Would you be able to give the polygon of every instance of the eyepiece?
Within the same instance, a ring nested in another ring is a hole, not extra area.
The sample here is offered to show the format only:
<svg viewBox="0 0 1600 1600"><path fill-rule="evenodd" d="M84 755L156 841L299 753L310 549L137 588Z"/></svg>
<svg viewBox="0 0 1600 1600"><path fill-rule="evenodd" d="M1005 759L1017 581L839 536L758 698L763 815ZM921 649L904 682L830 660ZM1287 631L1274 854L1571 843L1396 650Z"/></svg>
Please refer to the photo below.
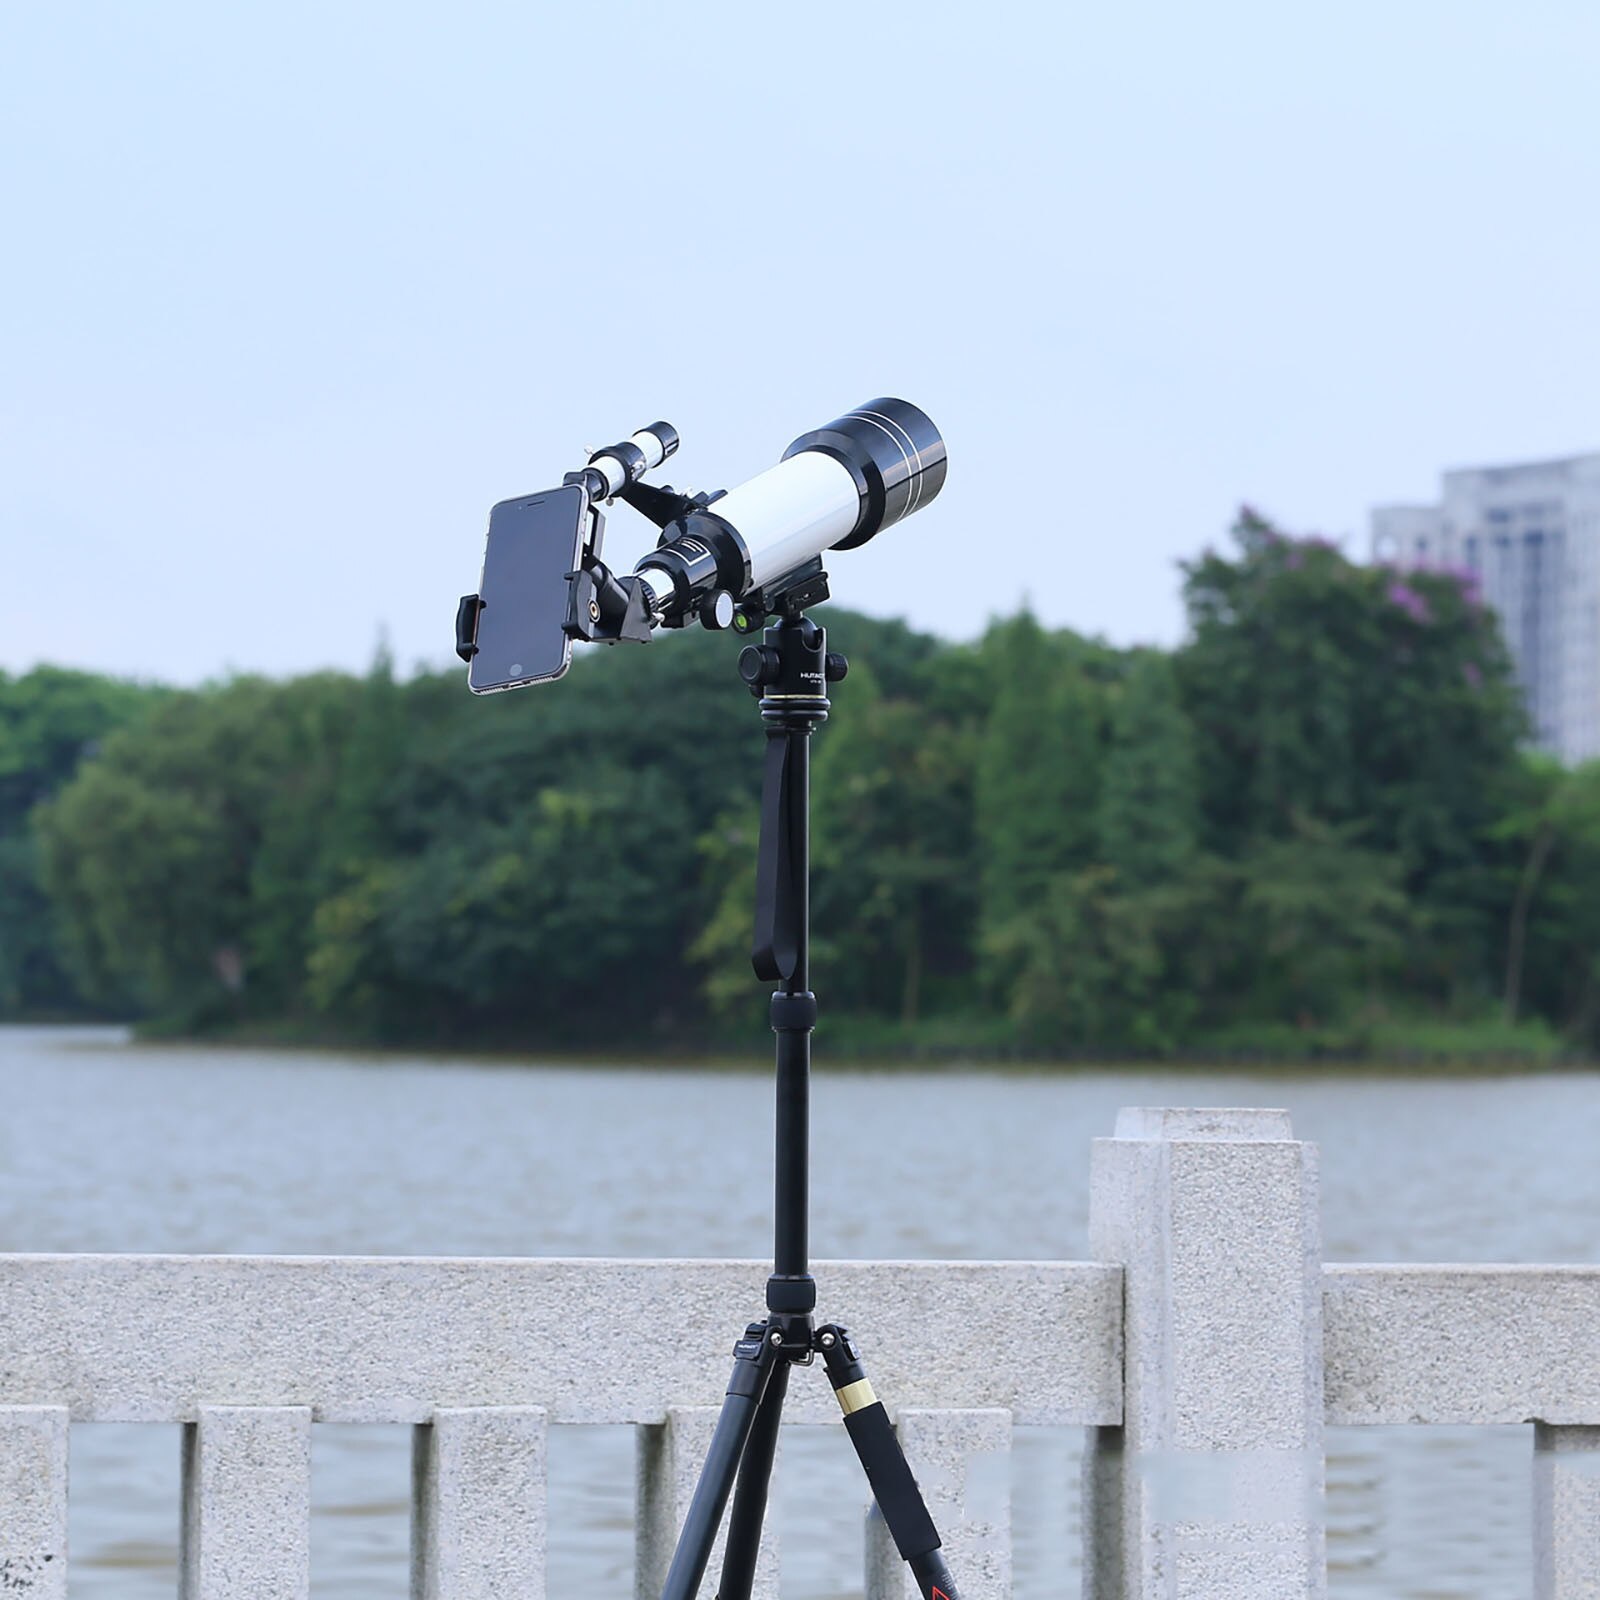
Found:
<svg viewBox="0 0 1600 1600"><path fill-rule="evenodd" d="M785 453L784 461L804 452L819 452L841 463L855 479L861 506L853 528L830 547L847 551L866 543L879 531L928 504L937 495L945 480L947 461L945 445L935 425L922 410L902 400L885 397L869 401L832 422L797 439Z"/></svg>
<svg viewBox="0 0 1600 1600"><path fill-rule="evenodd" d="M657 421L650 424L640 432L654 437L660 447L662 460L670 457L678 450L680 439L677 430L670 424L663 421ZM634 441L639 443L639 435L635 434Z"/></svg>

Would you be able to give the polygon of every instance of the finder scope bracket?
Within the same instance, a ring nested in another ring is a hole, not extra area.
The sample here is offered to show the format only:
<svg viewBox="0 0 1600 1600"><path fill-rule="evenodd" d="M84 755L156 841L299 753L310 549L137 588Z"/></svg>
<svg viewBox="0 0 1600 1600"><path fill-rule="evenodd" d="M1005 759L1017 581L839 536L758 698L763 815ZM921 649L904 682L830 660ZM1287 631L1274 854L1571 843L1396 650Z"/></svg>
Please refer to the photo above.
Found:
<svg viewBox="0 0 1600 1600"><path fill-rule="evenodd" d="M564 476L562 484L579 487L589 499L588 524L579 566L567 575L568 600L563 630L571 638L595 643L648 642L656 626L683 627L698 616L704 626L715 631L733 619L732 597L720 608L704 604L691 613L663 618L653 612L650 591L637 574L616 575L601 558L605 520L599 504L621 499L662 532L657 549L670 543L669 529L724 497L724 489L690 494L641 481L650 464L632 442L592 454L588 466ZM647 432L670 437L669 455L677 449L678 435L667 423L654 423ZM617 462L625 469L622 482L613 484ZM597 463L610 464L610 477ZM458 647L460 651L461 623L458 616Z"/></svg>
<svg viewBox="0 0 1600 1600"><path fill-rule="evenodd" d="M601 559L605 519L599 505L619 498L663 532L677 522L721 498L725 490L691 495L641 481L651 462L630 442L593 453L587 467L564 475L563 484L581 488L590 501L587 530L579 566L567 575L568 601L563 630L572 638L594 643L649 642L658 619L653 615L648 591L636 574L617 576ZM669 440L665 454L675 453L679 435L667 424L657 422L644 432ZM716 626L707 612L702 618L708 627ZM622 481L613 483L620 463ZM675 619L679 627L690 619Z"/></svg>
<svg viewBox="0 0 1600 1600"><path fill-rule="evenodd" d="M673 490L670 485L658 487L639 482L626 485L617 496L661 530L665 530L670 524L720 497L723 491L688 495Z"/></svg>

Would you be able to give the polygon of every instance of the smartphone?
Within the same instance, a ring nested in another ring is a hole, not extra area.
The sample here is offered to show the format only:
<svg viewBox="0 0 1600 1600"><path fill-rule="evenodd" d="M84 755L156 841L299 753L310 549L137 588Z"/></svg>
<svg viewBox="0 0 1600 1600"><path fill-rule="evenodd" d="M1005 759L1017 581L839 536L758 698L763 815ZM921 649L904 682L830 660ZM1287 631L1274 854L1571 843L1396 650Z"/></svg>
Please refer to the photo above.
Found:
<svg viewBox="0 0 1600 1600"><path fill-rule="evenodd" d="M468 667L468 687L475 693L496 692L561 677L570 665L571 641L564 631L568 589L566 577L579 566L589 501L580 486L566 485L548 492L499 502L491 510L479 595L481 602L474 653Z"/></svg>

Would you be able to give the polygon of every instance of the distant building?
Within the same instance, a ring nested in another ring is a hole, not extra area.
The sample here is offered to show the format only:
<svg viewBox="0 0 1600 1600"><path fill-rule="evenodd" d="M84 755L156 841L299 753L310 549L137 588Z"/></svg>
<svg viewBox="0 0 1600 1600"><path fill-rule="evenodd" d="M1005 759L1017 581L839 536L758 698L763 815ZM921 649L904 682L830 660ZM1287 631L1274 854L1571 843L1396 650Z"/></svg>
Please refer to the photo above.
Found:
<svg viewBox="0 0 1600 1600"><path fill-rule="evenodd" d="M1379 507L1371 513L1373 558L1409 566L1466 569L1476 574L1483 598L1499 615L1539 745L1570 763L1600 755L1600 453L1538 463L1445 472L1439 505Z"/></svg>

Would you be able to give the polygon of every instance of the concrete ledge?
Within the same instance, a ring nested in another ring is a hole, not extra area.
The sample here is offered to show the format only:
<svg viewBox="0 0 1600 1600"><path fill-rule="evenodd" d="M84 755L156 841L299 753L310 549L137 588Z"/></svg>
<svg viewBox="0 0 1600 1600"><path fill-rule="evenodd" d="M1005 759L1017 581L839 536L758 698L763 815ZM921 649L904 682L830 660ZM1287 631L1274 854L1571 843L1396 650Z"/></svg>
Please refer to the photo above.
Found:
<svg viewBox="0 0 1600 1600"><path fill-rule="evenodd" d="M763 1262L0 1255L0 1407L69 1406L73 1421L194 1421L204 1405L309 1405L316 1421L428 1422L437 1406L545 1405L553 1422L664 1422L667 1405L718 1405L730 1348L745 1319L761 1315ZM1600 1266L1326 1266L1323 1270L1325 1393L1329 1424L1600 1424ZM1118 1267L1080 1263L856 1262L818 1264L823 1314L858 1328L872 1380L893 1407L1007 1408L1018 1425L1115 1425L1121 1421L1122 1281ZM837 1416L824 1384L794 1383L790 1405L796 1421L825 1422Z"/></svg>
<svg viewBox="0 0 1600 1600"><path fill-rule="evenodd" d="M1435 1265L1361 1265L1324 1267L1325 1404L1329 1424L1494 1424L1511 1423L1592 1424L1600 1421L1600 1266Z"/></svg>
<svg viewBox="0 0 1600 1600"><path fill-rule="evenodd" d="M542 1406L553 1423L662 1423L668 1406L720 1405L735 1341L747 1320L763 1315L765 1262L506 1259L317 1258L121 1255L0 1255L0 1406L68 1406L73 1421L194 1422L202 1405L309 1406L315 1421L426 1423L438 1407ZM1113 1425L1122 1420L1121 1270L1106 1265L1048 1262L853 1262L817 1263L821 1316L855 1329L874 1385L891 1407L1008 1408L1018 1424ZM810 1423L838 1419L828 1384L793 1382L786 1418Z"/></svg>

